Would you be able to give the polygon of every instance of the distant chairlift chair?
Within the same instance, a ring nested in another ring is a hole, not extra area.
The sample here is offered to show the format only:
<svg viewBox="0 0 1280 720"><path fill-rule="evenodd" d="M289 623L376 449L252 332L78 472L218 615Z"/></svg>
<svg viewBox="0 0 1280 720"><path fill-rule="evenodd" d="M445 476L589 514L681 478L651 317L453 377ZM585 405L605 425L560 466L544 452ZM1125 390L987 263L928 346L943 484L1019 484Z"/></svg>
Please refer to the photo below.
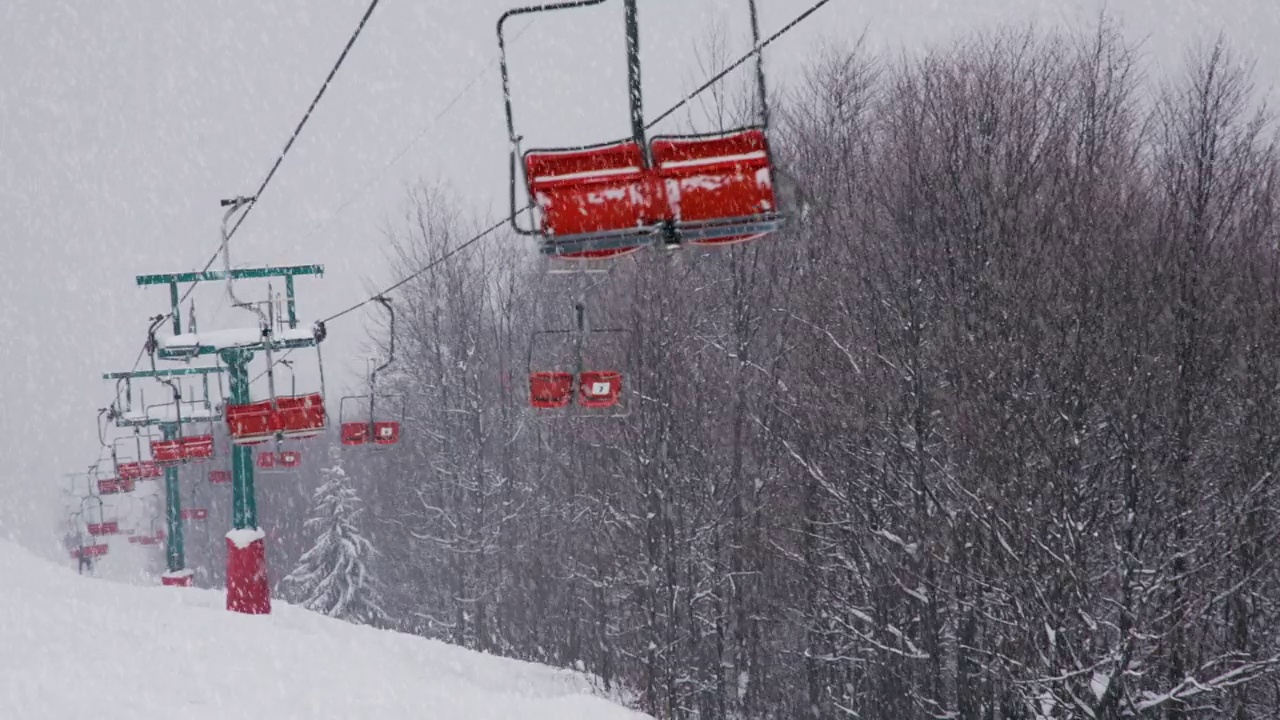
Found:
<svg viewBox="0 0 1280 720"><path fill-rule="evenodd" d="M368 385L369 391L367 395L342 397L340 404L341 444L349 447L366 445L381 446L391 446L399 443L405 410L405 397L401 394L384 394L377 391L377 376L395 361L395 313L389 298L379 296L374 298L389 315L388 333L389 337L388 359L368 373ZM393 409L392 413L387 412L388 407Z"/></svg>

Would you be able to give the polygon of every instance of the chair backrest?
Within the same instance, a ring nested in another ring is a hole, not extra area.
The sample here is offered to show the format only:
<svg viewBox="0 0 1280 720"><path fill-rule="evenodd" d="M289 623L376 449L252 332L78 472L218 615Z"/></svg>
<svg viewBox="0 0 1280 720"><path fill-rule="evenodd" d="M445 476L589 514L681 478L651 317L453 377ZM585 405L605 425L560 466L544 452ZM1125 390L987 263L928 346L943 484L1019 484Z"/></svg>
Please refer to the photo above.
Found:
<svg viewBox="0 0 1280 720"><path fill-rule="evenodd" d="M400 439L401 428L400 422L388 421L374 423L374 442L379 445L390 445L398 443Z"/></svg>
<svg viewBox="0 0 1280 720"><path fill-rule="evenodd" d="M255 444L263 442L273 436L276 430L276 419L270 400L238 405L228 405L225 414L231 441L236 444Z"/></svg>
<svg viewBox="0 0 1280 720"><path fill-rule="evenodd" d="M351 446L365 444L368 439L369 424L365 422L348 422L341 425L341 440L342 444Z"/></svg>
<svg viewBox="0 0 1280 720"><path fill-rule="evenodd" d="M620 400L622 388L622 373L615 371L585 371L580 374L579 383L578 404L583 408L602 409L616 406Z"/></svg>
<svg viewBox="0 0 1280 720"><path fill-rule="evenodd" d="M564 372L535 372L530 374L530 403L533 407L541 409L552 409L566 407L572 399L574 378L573 374Z"/></svg>
<svg viewBox="0 0 1280 720"><path fill-rule="evenodd" d="M643 148L633 140L588 149L561 151L531 151L525 155L525 169L529 195L541 210L541 233L552 243L573 238L602 241L591 250L560 253L571 258L584 255L603 257L632 252L646 244L644 236L662 223L666 214L662 186L646 167Z"/></svg>
<svg viewBox="0 0 1280 720"><path fill-rule="evenodd" d="M653 139L650 146L656 173L665 185L669 217L676 229L689 242L705 244L723 244L752 239L763 234L758 221L765 218L775 223L780 216L775 192L767 136L762 129L753 128L714 136L672 136Z"/></svg>
<svg viewBox="0 0 1280 720"><path fill-rule="evenodd" d="M313 437L323 431L326 426L324 398L318 393L299 396L278 398L276 402L276 427L285 437L296 438Z"/></svg>

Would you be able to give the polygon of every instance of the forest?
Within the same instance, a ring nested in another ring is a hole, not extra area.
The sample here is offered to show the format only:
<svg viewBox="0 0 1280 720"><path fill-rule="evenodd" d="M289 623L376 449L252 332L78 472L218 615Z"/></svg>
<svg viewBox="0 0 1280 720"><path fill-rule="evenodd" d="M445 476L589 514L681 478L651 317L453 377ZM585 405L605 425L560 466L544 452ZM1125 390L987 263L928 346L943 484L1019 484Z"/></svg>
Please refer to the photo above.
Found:
<svg viewBox="0 0 1280 720"><path fill-rule="evenodd" d="M1280 392L1280 275L1276 128L1244 58L1219 41L1189 51L1185 67L1157 76L1121 30L1104 22L1087 32L993 31L910 57L877 56L856 43L815 54L802 80L775 89L773 153L802 190L804 210L774 237L723 250L648 250L590 274L545 274L525 240L502 234L411 282L396 295L396 358L379 391L404 398L404 437L398 448L313 453L304 482L264 480L259 486L265 516L284 521L271 529L273 570L286 599L316 600L298 564L319 531L349 538L342 573L350 586L335 614L496 654L582 670L662 720L1202 718L1272 718L1280 707ZM569 328L581 293L591 327L626 331L591 335L584 352L625 371L626 416L541 418L528 405L528 371L566 348L534 330ZM389 228L389 275L402 276L455 248L483 225L444 186L414 190ZM733 128L752 111L726 90L709 119ZM371 347L386 347L386 327L369 329Z"/></svg>

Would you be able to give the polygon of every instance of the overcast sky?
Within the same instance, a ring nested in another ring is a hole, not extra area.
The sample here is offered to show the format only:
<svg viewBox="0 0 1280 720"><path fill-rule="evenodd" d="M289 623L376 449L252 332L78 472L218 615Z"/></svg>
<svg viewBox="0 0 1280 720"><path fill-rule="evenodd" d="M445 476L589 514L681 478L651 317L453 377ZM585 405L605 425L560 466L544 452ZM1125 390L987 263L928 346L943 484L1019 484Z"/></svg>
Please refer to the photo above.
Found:
<svg viewBox="0 0 1280 720"><path fill-rule="evenodd" d="M167 310L164 290L135 288L134 274L198 269L217 246L220 198L253 191L270 166L364 10L364 0L5 0L0 1L0 438L0 533L32 542L51 525L63 473L82 470L98 455L93 416L112 396L98 373L131 367L143 340L147 316ZM446 182L478 219L505 213L506 144L493 24L511 0L384 0L298 144L233 243L234 263L324 263L326 279L299 281L300 309L305 318L321 317L361 299L367 286L387 280L382 230L404 211L405 188L418 181ZM613 139L626 131L620 2L612 3L511 28L521 35L512 48L518 121L530 144L574 144ZM1101 0L838 0L771 48L766 58L778 88L797 75L816 45L848 43L865 29L871 49L907 53L1000 23L1087 27L1104 10ZM1270 92L1280 65L1280 9L1274 0L1111 0L1105 7L1144 48L1148 74L1157 78L1179 69L1186 47L1224 33L1236 49L1257 60L1256 84ZM748 48L744 0L641 0L646 106L655 113L701 82L693 48L717 25L725 28L734 56ZM365 317L358 313L331 327L325 357L333 396L360 369ZM248 326L244 314L219 308L219 287L196 295L205 328ZM810 0L759 0L767 35L804 9Z"/></svg>

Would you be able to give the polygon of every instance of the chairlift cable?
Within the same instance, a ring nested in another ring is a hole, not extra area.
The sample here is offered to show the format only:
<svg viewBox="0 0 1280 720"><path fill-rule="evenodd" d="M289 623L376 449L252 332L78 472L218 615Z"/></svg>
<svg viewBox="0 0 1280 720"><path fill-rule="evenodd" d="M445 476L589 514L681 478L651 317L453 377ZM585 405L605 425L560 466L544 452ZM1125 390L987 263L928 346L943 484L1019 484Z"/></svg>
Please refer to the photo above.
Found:
<svg viewBox="0 0 1280 720"><path fill-rule="evenodd" d="M762 41L739 59L722 70L671 108L646 124L645 129L651 129L662 121L682 108L698 96L716 84L730 73L760 53L765 48L806 20L824 6L832 0L819 0L818 2L768 38Z"/></svg>

